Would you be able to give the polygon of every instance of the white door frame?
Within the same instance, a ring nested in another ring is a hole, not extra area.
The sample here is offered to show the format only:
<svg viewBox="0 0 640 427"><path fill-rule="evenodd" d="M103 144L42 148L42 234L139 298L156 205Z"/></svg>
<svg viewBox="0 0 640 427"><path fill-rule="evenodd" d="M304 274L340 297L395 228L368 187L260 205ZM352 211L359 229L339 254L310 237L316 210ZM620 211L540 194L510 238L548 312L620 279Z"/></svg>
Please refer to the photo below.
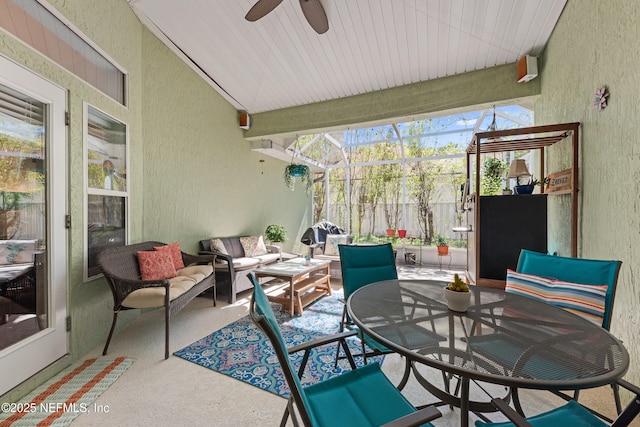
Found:
<svg viewBox="0 0 640 427"><path fill-rule="evenodd" d="M65 120L65 114L67 110L67 90L0 55L0 82L46 104L46 149L45 153L47 189L46 199L47 223L46 248L49 292L47 328L5 349L0 352L0 396L68 353L68 335L66 329L67 305L67 231L65 227L65 219L67 208L67 135Z"/></svg>

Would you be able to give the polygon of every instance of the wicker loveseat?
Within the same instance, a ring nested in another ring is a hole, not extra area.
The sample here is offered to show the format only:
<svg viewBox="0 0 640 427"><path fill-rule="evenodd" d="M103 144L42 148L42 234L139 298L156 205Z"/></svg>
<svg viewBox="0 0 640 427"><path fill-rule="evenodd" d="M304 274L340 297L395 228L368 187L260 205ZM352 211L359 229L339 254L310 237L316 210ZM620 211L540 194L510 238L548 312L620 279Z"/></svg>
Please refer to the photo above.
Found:
<svg viewBox="0 0 640 427"><path fill-rule="evenodd" d="M113 321L103 352L105 356L116 325L118 313L122 310L158 307L164 307L165 313L165 359L169 357L169 341L170 317L175 314L194 298L209 288L213 288L213 305L216 305L215 277L214 270L215 256L209 255L193 255L181 252L181 256L185 267L177 270L175 278L156 280L143 280L138 260L138 251L149 252L166 244L159 242L149 241L136 244L109 248L100 252L97 257L98 264L111 289L114 298Z"/></svg>
<svg viewBox="0 0 640 427"><path fill-rule="evenodd" d="M236 302L238 293L252 288L252 284L247 275L260 266L274 263L282 260L281 250L279 246L266 244L265 246L266 252L259 255L254 255L248 256L241 242L241 237L227 237L221 238L208 239L199 241L200 250L198 254L210 254L216 256L216 280L219 287L224 287L224 291L228 297L228 302L231 304ZM215 239L222 243L220 250L216 251L211 244ZM260 278L261 284L268 280L268 278Z"/></svg>

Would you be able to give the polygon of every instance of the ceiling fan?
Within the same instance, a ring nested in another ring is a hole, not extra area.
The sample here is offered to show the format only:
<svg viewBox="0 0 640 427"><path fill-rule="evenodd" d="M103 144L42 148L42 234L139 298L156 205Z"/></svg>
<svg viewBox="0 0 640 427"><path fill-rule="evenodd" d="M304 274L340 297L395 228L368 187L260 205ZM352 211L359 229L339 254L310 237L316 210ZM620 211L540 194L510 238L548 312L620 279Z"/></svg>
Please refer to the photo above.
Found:
<svg viewBox="0 0 640 427"><path fill-rule="evenodd" d="M320 0L300 0L300 4L304 15L311 26L318 34L322 34L328 31L329 26L326 14ZM258 0L246 14L245 19L249 21L254 22L266 15L278 6L283 0Z"/></svg>

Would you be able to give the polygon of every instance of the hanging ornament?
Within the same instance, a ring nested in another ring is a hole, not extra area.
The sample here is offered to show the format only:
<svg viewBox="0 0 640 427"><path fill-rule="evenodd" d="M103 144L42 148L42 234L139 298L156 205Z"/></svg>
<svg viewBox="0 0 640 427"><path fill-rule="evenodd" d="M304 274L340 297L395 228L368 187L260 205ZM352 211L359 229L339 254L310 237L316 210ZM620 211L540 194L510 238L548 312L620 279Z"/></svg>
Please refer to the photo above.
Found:
<svg viewBox="0 0 640 427"><path fill-rule="evenodd" d="M600 111L604 109L607 105L607 98L609 95L605 86L603 86L596 89L593 98L593 106L596 111Z"/></svg>

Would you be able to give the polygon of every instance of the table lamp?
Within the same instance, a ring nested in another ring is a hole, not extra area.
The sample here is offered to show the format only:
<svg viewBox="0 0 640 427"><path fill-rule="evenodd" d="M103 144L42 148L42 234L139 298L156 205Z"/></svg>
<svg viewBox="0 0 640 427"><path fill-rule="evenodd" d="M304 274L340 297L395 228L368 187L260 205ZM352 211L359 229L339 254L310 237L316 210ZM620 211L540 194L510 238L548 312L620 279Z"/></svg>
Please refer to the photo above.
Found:
<svg viewBox="0 0 640 427"><path fill-rule="evenodd" d="M530 178L531 174L527 167L525 160L521 159L516 159L511 162L508 175L506 176L509 178L516 178L516 185L514 188L514 193L519 195L524 194L532 194L534 186L532 184L526 185L520 185L520 177L529 176Z"/></svg>
<svg viewBox="0 0 640 427"><path fill-rule="evenodd" d="M526 176L530 177L531 175L527 167L526 163L524 159L516 159L511 162L507 178L516 178L516 185L520 185L519 178Z"/></svg>

